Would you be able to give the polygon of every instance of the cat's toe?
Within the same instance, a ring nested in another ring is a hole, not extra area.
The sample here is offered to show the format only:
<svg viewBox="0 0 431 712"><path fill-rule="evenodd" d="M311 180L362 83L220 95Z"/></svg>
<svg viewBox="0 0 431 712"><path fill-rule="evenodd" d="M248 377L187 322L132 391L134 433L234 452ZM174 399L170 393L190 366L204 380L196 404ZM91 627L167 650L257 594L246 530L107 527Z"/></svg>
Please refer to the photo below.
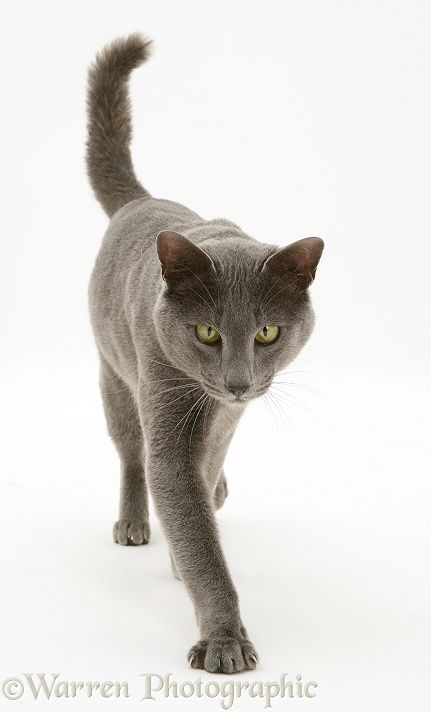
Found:
<svg viewBox="0 0 431 712"><path fill-rule="evenodd" d="M204 669L204 665L208 641L204 640L201 640L192 647L189 652L187 656L187 660L192 668L199 669Z"/></svg>
<svg viewBox="0 0 431 712"><path fill-rule="evenodd" d="M248 640L238 640L234 638L226 637L206 640L202 640L192 647L188 654L187 658L192 668L200 669L204 669L209 672L231 674L247 670L252 670L256 668L258 660L258 656L252 643Z"/></svg>
<svg viewBox="0 0 431 712"><path fill-rule="evenodd" d="M147 544L150 539L150 528L148 522L140 519L126 520L128 519L120 519L114 524L113 533L114 542L125 546L128 545L140 545Z"/></svg>

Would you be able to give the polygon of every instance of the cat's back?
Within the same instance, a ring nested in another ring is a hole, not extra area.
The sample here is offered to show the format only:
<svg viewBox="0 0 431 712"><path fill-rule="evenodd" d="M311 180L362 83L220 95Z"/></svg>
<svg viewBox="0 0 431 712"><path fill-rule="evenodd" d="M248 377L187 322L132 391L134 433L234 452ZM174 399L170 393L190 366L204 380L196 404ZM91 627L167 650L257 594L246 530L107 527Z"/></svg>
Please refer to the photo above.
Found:
<svg viewBox="0 0 431 712"><path fill-rule="evenodd" d="M132 201L124 206L114 214L103 237L91 276L89 287L89 302L92 324L96 333L119 324L125 315L124 310L127 299L127 291L131 289L133 282L139 280L144 272L148 287L147 293L150 298L152 293L151 286L159 276L160 268L155 247L157 234L163 229L186 230L205 222L198 215L181 204L171 201L144 197Z"/></svg>
<svg viewBox="0 0 431 712"><path fill-rule="evenodd" d="M151 198L140 198L129 203L115 213L111 220L103 240L100 252L105 253L113 260L117 259L123 263L129 255L132 260L136 253L142 254L149 249L153 250L157 233L164 229L176 230L180 231L194 226L204 222L202 218L193 211L178 203L167 200Z"/></svg>
<svg viewBox="0 0 431 712"><path fill-rule="evenodd" d="M172 201L149 198L141 198L128 203L114 214L103 237L90 282L90 290L106 282L110 288L124 284L131 269L135 267L138 259L146 270L153 265L159 270L155 246L155 241L158 233L163 229L180 230L189 228L204 222L197 214L180 204Z"/></svg>
<svg viewBox="0 0 431 712"><path fill-rule="evenodd" d="M177 203L145 197L137 199L125 205L113 215L102 240L89 283L89 307L92 326L99 352L112 367L127 380L133 381L136 376L136 360L134 352L130 314L135 310L134 303L138 298L140 308L150 313L156 294L160 268L155 247L157 234L168 226L178 230L198 224L202 219L195 213Z"/></svg>

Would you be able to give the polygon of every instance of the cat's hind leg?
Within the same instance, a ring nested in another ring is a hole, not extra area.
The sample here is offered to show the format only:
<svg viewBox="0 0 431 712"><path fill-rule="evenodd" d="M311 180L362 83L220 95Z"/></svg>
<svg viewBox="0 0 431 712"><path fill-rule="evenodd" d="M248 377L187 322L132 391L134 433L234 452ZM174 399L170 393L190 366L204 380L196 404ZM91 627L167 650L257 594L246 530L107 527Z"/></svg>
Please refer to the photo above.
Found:
<svg viewBox="0 0 431 712"><path fill-rule="evenodd" d="M148 508L148 494L144 470L144 443L137 408L132 394L127 386L115 373L106 361L101 360L100 384L108 430L119 454L121 463L121 477L119 519L114 525L113 532L114 541L122 545L139 545L148 543L150 535Z"/></svg>

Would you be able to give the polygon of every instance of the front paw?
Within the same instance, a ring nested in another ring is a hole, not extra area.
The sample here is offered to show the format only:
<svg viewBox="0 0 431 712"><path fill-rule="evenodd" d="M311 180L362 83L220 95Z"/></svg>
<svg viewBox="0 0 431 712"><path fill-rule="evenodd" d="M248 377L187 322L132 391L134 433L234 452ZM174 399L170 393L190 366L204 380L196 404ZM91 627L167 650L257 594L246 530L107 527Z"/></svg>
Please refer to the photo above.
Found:
<svg viewBox="0 0 431 712"><path fill-rule="evenodd" d="M126 519L121 519L115 523L113 529L113 536L114 542L123 545L140 545L147 544L150 539L150 529L148 521L137 519L128 520Z"/></svg>
<svg viewBox="0 0 431 712"><path fill-rule="evenodd" d="M243 671L244 670L253 670L257 667L258 657L253 644L248 640L244 639L240 640L230 637L218 637L207 640L201 640L195 645L191 649L188 654L187 659L192 668L201 669L214 673L224 673L229 674Z"/></svg>

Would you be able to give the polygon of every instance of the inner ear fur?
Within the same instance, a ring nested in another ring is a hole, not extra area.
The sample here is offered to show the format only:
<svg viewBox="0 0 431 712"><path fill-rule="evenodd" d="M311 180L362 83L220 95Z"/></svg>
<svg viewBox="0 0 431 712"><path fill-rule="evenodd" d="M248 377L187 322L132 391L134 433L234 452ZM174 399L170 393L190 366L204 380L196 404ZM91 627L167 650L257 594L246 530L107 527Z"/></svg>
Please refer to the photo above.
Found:
<svg viewBox="0 0 431 712"><path fill-rule="evenodd" d="M190 240L177 232L169 231L162 231L157 235L156 244L158 256L161 264L163 278L168 282L174 282L182 279L187 276L196 275L205 271L213 266L212 260L203 250Z"/></svg>
<svg viewBox="0 0 431 712"><path fill-rule="evenodd" d="M296 284L302 289L307 289L314 280L317 267L323 251L324 245L323 240L317 237L310 237L295 242L283 248L281 248L267 259L264 265L264 269L272 272L275 276L280 277L284 275L293 277Z"/></svg>

